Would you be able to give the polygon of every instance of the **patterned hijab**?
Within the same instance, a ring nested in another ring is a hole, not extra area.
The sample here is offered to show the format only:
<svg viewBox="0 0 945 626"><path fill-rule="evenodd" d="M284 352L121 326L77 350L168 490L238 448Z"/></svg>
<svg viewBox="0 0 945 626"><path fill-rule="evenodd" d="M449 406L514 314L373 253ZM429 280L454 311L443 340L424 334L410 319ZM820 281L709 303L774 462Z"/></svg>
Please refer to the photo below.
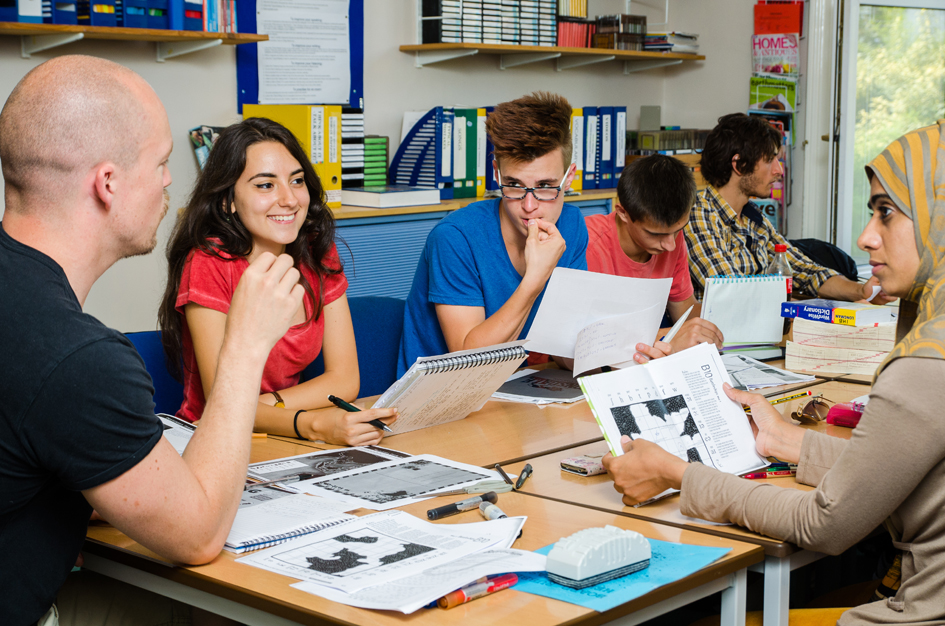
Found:
<svg viewBox="0 0 945 626"><path fill-rule="evenodd" d="M908 295L902 300L897 330L897 344L877 370L876 377L892 361L902 356L945 359L945 120L939 120L936 124L908 133L891 144L866 167L868 176L876 175L896 206L912 220L920 265L914 282Z"/></svg>

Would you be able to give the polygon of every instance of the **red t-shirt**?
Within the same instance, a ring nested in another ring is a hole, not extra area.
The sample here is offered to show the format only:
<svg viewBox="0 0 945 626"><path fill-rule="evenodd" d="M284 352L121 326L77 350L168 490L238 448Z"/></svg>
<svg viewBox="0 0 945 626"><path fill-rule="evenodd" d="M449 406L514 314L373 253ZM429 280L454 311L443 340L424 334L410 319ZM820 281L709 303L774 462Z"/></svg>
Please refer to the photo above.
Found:
<svg viewBox="0 0 945 626"><path fill-rule="evenodd" d="M184 266L175 307L183 318L182 338L184 369L184 400L177 416L192 422L201 418L205 404L205 398L192 341L184 312L184 305L194 303L226 314L239 280L249 264L245 258L222 259L198 250L191 253ZM318 319L291 327L271 351L263 372L260 393L282 390L299 384L300 374L320 353L324 334L324 315ZM326 277L324 285L323 306L335 301L346 291L347 281L343 273ZM309 268L303 266L301 270L316 295L319 289L319 277ZM341 266L336 249L333 245L327 256L329 266ZM312 315L314 302L306 295L304 305L307 318Z"/></svg>
<svg viewBox="0 0 945 626"><path fill-rule="evenodd" d="M645 263L640 263L631 259L625 254L620 245L616 222L616 211L608 215L593 215L585 218L589 238L586 255L589 271L626 277L659 279L666 278L673 278L669 298L669 302L683 302L693 295L693 288L690 275L686 242L682 230L677 234L675 250L654 255Z"/></svg>

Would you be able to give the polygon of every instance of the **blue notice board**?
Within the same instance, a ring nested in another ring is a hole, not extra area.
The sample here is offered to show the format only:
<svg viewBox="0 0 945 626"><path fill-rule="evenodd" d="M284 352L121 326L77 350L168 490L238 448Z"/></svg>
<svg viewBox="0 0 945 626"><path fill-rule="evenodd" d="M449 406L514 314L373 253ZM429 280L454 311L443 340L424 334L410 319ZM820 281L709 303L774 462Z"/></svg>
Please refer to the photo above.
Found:
<svg viewBox="0 0 945 626"><path fill-rule="evenodd" d="M364 41L364 0L349 0L349 30L351 87L348 103L336 102L313 102L307 104L339 104L363 109ZM258 104L258 43L236 45L237 65L237 93L238 113L242 114L243 103ZM256 0L237 0L238 33L257 33L256 8Z"/></svg>

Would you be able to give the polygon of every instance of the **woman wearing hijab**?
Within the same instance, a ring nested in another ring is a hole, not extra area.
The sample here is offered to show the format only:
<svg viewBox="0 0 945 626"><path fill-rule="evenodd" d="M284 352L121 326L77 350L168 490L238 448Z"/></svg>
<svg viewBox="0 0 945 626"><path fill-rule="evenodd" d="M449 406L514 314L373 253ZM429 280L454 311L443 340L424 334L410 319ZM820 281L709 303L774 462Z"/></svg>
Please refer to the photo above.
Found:
<svg viewBox="0 0 945 626"><path fill-rule="evenodd" d="M762 485L695 463L689 464L644 440L624 441L625 455L604 458L625 503L636 504L670 487L681 488L680 508L683 514L716 521L730 521L767 536L780 538L812 550L838 555L884 523L903 552L901 585L895 597L849 609L819 614L824 623L855 624L941 624L945 619L945 514L945 418L942 414L945 376L945 119L936 124L910 133L894 142L866 167L871 186L869 206L872 216L857 244L869 254L873 272L887 294L902 298L896 346L877 371L866 410L848 442L786 423L762 396L725 387L729 398L750 406L758 453L798 463L797 481L817 488L806 492Z"/></svg>

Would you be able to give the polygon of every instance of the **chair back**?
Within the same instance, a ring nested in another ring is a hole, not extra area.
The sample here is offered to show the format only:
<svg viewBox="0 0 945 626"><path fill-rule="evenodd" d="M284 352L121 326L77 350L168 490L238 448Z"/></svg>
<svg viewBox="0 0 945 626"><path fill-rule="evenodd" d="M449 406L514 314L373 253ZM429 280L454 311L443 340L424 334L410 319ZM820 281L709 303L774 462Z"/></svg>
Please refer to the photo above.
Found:
<svg viewBox="0 0 945 626"><path fill-rule="evenodd" d="M166 366L166 361L162 343L160 331L145 331L124 334L133 344L142 358L151 377L154 391L155 412L173 415L180 409L183 399L183 386L171 375Z"/></svg>
<svg viewBox="0 0 945 626"><path fill-rule="evenodd" d="M405 301L395 298L387 297L366 296L352 298L348 300L358 352L358 362L360 374L360 398L381 394L397 380L397 363L403 327ZM316 360L303 371L301 378L302 383L324 373L324 363L321 353Z"/></svg>

